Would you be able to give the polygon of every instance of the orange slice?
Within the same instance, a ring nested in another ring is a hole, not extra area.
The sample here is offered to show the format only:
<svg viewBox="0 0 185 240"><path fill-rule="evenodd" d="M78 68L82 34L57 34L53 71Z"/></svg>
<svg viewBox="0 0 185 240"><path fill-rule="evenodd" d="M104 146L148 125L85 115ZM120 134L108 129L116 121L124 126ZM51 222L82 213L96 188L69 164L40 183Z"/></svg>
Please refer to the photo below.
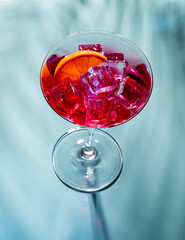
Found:
<svg viewBox="0 0 185 240"><path fill-rule="evenodd" d="M50 72L49 71L47 66L46 63L45 63L43 67L41 75L42 81L41 80L42 87L44 90L50 88L55 85L55 83Z"/></svg>
<svg viewBox="0 0 185 240"><path fill-rule="evenodd" d="M58 64L55 70L54 77L54 78L57 82L61 82L64 79L68 77L70 77L72 80L77 81L81 75L86 73L91 67L100 65L101 64L107 60L107 58L105 56L98 52L87 50L81 50L83 51L78 51L71 54L62 59Z"/></svg>

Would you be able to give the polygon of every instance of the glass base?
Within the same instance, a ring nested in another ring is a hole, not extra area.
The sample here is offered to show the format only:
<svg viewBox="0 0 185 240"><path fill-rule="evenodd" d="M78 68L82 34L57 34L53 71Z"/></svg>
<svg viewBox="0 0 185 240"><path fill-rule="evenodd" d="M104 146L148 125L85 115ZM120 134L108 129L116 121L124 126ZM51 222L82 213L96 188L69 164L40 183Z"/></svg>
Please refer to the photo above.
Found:
<svg viewBox="0 0 185 240"><path fill-rule="evenodd" d="M116 181L119 176L121 172L123 163L123 159L121 150L119 146L112 136L102 130L96 129L93 130L92 146L89 150L86 147L87 140L89 136L89 128L77 128L77 129L69 131L59 138L54 147L52 155L53 166L56 174L61 181L69 187L76 190L83 192L94 192L102 190L108 187Z"/></svg>

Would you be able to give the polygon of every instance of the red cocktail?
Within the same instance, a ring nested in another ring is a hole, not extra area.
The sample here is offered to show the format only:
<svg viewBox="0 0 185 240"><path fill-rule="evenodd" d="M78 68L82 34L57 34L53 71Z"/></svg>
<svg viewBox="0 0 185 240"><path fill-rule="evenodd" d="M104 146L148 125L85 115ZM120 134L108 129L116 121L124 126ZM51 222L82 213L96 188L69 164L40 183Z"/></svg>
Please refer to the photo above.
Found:
<svg viewBox="0 0 185 240"><path fill-rule="evenodd" d="M150 73L148 68L144 62L135 55L131 59L124 53L124 49L120 49L120 52L116 52L109 46L104 46L99 43L93 43L91 44L76 45L75 54L71 53L67 55L58 55L54 54L48 57L43 68L41 76L41 84L44 95L50 105L59 115L76 124L89 127L99 127L97 128L111 127L125 122L134 117L145 105L150 95L152 88L152 82ZM81 70L88 61L97 56L96 53L100 56L100 60L97 65L96 61L89 66ZM67 61L63 61L68 57L67 65L70 65L70 69L64 69ZM80 69L78 74L74 77L74 72L79 69ZM62 67L57 67L63 62Z"/></svg>

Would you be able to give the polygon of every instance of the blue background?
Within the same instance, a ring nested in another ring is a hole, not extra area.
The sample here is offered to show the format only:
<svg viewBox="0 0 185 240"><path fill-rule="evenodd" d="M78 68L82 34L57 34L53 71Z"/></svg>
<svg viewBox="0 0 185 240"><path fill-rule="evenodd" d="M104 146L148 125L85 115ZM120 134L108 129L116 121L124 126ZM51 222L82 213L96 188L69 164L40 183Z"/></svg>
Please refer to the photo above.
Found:
<svg viewBox="0 0 185 240"><path fill-rule="evenodd" d="M113 0L47 0L26 0L0 0L0 240L78 240L85 239L136 240L185 240L185 230L184 226L185 214L185 107L185 0ZM133 41L144 51L152 65L154 76L154 86L151 98L144 110L132 120L125 124L107 130L119 143L124 155L125 162L123 171L120 177L112 187L95 195L84 194L69 189L60 182L53 172L51 161L51 152L56 141L61 135L74 126L57 115L47 104L40 89L39 74L42 61L48 51L56 42L70 34L82 30L105 30L115 32ZM93 204L97 200L96 210Z"/></svg>

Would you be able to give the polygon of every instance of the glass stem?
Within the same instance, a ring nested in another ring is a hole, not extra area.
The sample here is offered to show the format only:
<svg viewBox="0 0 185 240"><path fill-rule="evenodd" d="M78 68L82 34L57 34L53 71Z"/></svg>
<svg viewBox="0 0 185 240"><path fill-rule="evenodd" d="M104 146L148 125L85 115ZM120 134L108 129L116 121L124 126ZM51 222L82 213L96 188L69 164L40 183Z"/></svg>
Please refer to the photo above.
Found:
<svg viewBox="0 0 185 240"><path fill-rule="evenodd" d="M92 151L93 148L92 144L93 140L94 130L93 128L89 128L88 131L88 136L86 141L85 148L87 151Z"/></svg>
<svg viewBox="0 0 185 240"><path fill-rule="evenodd" d="M94 130L93 128L89 128L88 130L88 134L86 142L84 147L82 148L81 153L81 157L85 160L94 160L96 158L97 154L96 150L93 146L93 140Z"/></svg>

